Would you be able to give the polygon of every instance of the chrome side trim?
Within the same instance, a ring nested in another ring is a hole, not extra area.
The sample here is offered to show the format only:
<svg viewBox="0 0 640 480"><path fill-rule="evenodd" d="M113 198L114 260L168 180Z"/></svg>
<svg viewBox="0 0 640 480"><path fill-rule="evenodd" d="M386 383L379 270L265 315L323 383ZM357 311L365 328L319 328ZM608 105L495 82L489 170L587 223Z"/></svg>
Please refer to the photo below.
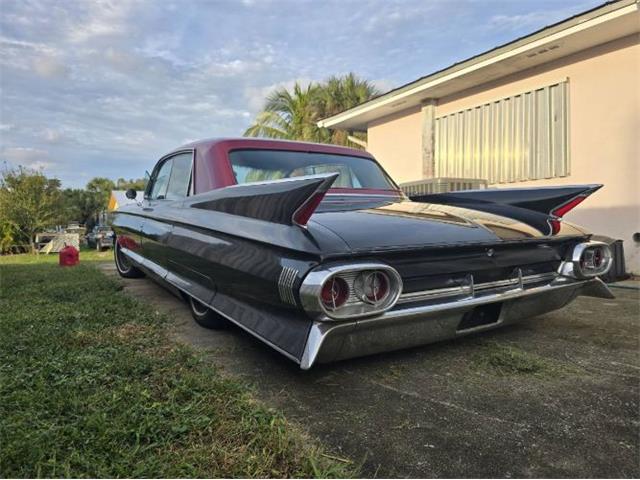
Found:
<svg viewBox="0 0 640 480"><path fill-rule="evenodd" d="M480 291L514 286L522 289L527 284L545 281L552 281L559 275L555 272L522 276L522 269L517 269L518 274L517 278L477 284L473 280L473 275L468 275L468 285L427 290L401 294L397 304L402 304L420 301L431 300L447 297L457 297L462 296L472 298Z"/></svg>
<svg viewBox="0 0 640 480"><path fill-rule="evenodd" d="M299 271L290 267L283 267L278 279L278 287L280 298L284 302L296 306L297 304L293 289Z"/></svg>

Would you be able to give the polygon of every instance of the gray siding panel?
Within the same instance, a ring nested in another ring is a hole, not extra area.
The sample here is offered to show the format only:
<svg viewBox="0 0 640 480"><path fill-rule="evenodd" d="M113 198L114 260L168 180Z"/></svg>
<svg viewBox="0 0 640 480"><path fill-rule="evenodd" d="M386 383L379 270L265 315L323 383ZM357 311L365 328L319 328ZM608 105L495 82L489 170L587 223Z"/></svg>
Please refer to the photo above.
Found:
<svg viewBox="0 0 640 480"><path fill-rule="evenodd" d="M436 177L483 178L492 183L505 183L566 176L570 173L568 135L568 82L564 81L556 84L436 118L435 150Z"/></svg>

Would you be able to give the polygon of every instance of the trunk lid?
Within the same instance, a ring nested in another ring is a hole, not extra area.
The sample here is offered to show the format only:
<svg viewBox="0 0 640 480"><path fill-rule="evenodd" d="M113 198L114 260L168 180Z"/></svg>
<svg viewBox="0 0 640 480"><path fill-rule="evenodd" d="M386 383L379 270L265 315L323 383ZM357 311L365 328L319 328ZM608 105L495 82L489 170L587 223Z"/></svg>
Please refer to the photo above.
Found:
<svg viewBox="0 0 640 480"><path fill-rule="evenodd" d="M545 233L523 222L506 217L461 207L415 202L393 198L387 199L362 196L350 198L329 194L312 217L312 221L332 231L341 237L354 253L378 251L401 250L439 246L451 246L475 244L499 244L509 242L528 241L549 238ZM584 235L580 230L566 225L560 235L565 236Z"/></svg>

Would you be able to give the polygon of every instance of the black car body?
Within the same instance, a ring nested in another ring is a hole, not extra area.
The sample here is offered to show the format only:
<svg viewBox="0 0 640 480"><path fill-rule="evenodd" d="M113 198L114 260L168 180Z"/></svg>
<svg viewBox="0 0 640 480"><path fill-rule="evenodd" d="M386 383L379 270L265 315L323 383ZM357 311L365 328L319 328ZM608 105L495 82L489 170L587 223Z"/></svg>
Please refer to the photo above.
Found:
<svg viewBox="0 0 640 480"><path fill-rule="evenodd" d="M611 293L597 277L608 270L612 258L606 243L591 241L588 231L560 220L562 216L601 185L459 192L408 199L368 153L334 146L267 140L230 139L203 141L188 145L162 158L154 170L144 198L117 211L112 225L117 235L115 257L119 274L130 277L149 274L186 298L198 323L215 328L230 320L307 369L317 362L324 362L429 343L493 328L560 308L581 294L611 298Z"/></svg>

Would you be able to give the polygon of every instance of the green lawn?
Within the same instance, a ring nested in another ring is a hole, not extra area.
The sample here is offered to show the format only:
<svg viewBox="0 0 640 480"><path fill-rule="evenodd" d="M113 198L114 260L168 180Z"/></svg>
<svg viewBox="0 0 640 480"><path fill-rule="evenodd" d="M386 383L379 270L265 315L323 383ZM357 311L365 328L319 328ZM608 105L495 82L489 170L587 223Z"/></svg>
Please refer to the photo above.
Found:
<svg viewBox="0 0 640 480"><path fill-rule="evenodd" d="M356 473L350 465L333 460L281 416L252 399L250 388L241 383L221 376L194 351L168 339L166 319L123 293L117 281L108 279L94 267L96 261L110 261L112 253L82 252L79 267L59 268L56 255L0 257L0 477L275 477L351 476Z"/></svg>

